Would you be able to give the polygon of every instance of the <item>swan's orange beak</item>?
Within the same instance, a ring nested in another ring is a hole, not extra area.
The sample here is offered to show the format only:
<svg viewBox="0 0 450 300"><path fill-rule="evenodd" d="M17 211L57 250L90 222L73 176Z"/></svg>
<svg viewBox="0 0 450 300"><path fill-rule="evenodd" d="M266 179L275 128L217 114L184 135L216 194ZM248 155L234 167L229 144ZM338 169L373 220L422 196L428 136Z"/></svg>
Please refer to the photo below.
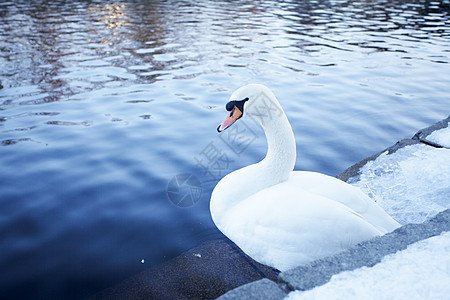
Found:
<svg viewBox="0 0 450 300"><path fill-rule="evenodd" d="M229 127L237 120L241 117L243 113L242 112L237 106L234 106L232 110L231 110L229 114L222 123L222 124L219 125L217 129L218 132L221 132Z"/></svg>

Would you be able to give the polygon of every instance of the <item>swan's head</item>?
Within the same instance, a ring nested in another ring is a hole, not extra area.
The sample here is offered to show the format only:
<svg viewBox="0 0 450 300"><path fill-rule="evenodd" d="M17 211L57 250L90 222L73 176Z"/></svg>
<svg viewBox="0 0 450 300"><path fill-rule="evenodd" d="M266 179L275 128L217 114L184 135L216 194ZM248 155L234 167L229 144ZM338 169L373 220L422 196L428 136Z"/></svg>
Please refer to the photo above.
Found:
<svg viewBox="0 0 450 300"><path fill-rule="evenodd" d="M250 84L237 89L231 96L229 101L226 105L226 109L229 113L223 122L218 126L217 131L221 132L231 126L236 121L244 116L244 110L247 116L248 115L263 127L265 127L265 120L267 123L269 117L280 116L284 114L282 109L274 95L266 86L259 84Z"/></svg>

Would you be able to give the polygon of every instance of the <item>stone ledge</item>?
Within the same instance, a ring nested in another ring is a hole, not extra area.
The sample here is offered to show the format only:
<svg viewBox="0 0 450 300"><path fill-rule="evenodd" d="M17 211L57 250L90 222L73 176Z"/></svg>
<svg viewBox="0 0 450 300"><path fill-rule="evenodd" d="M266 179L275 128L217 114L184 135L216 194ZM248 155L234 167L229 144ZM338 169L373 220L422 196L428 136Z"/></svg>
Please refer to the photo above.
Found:
<svg viewBox="0 0 450 300"><path fill-rule="evenodd" d="M405 249L409 245L421 240L438 235L446 231L450 231L450 209L447 209L434 217L420 224L407 224L386 235L369 240L361 243L336 255L315 261L311 263L279 274L279 280L288 284L292 290L307 290L323 284L329 281L332 276L343 271L353 270L364 266L371 267L377 264L387 255L392 254Z"/></svg>

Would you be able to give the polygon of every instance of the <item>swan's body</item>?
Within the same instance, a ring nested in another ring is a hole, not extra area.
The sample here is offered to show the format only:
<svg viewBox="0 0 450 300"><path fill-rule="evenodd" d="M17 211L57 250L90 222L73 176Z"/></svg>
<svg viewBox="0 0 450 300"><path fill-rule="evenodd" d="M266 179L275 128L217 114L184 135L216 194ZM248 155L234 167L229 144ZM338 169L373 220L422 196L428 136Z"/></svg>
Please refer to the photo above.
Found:
<svg viewBox="0 0 450 300"><path fill-rule="evenodd" d="M246 253L258 262L271 266L283 271L314 260L337 253L362 241L390 232L400 225L371 199L358 189L333 177L313 172L293 171L296 155L296 147L292 129L280 105L270 90L263 85L248 85L239 89L232 95L230 100L245 99L240 101L234 101L227 103L227 110L231 111L229 116L217 130L224 130L243 115L245 106L245 112L263 127L268 143L268 151L266 157L259 163L242 168L227 175L218 183L212 193L210 207L212 217L217 227Z"/></svg>

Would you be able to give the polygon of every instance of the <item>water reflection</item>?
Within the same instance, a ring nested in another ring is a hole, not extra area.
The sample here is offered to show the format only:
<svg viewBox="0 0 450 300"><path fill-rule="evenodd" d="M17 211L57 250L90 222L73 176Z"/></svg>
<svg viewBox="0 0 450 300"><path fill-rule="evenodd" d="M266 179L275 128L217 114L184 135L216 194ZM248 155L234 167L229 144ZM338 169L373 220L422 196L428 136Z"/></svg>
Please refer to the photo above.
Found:
<svg viewBox="0 0 450 300"><path fill-rule="evenodd" d="M48 95L36 100L39 104L56 101L83 91L96 89L111 81L137 81L153 82L159 78L192 79L203 75L224 73L226 68L249 68L253 75L257 76L264 72L252 61L262 62L277 61L277 54L288 59L298 52L313 55L322 55L326 48L363 53L386 51L404 53L406 59L411 46L419 40L439 38L444 40L448 35L448 16L449 6L445 2L359 1L307 1L297 2L243 1L237 2L219 1L196 3L179 1L159 2L106 3L88 2L66 4L39 4L26 2L2 5L2 26L4 39L2 52L4 85L13 86L27 82L38 85ZM282 67L300 69L287 63L282 63ZM438 56L433 61L448 62Z"/></svg>
<svg viewBox="0 0 450 300"><path fill-rule="evenodd" d="M450 6L448 1L166 1L61 1L39 2L22 0L0 3L0 102L0 246L1 290L7 294L47 298L51 294L61 298L81 298L148 267L160 263L201 242L219 235L209 217L208 199L215 182L196 167L195 156L212 142L221 145L214 129L223 117L223 105L232 90L245 83L258 82L270 85L279 98L293 126L299 151L296 168L318 171L334 175L355 162L448 115ZM200 179L204 191L199 202L185 210L175 208L166 197L167 183L178 173L191 173ZM232 157L231 170L256 161L264 156L265 140L259 136L248 150Z"/></svg>

